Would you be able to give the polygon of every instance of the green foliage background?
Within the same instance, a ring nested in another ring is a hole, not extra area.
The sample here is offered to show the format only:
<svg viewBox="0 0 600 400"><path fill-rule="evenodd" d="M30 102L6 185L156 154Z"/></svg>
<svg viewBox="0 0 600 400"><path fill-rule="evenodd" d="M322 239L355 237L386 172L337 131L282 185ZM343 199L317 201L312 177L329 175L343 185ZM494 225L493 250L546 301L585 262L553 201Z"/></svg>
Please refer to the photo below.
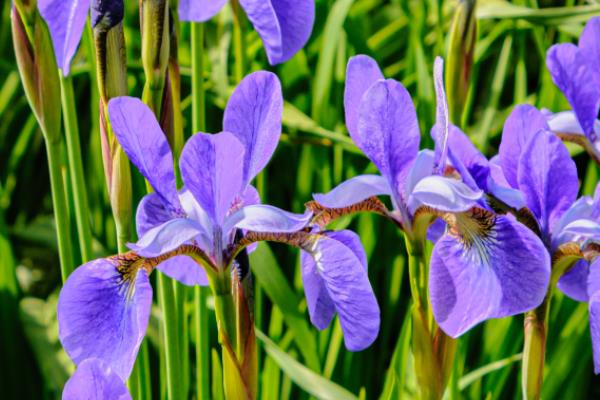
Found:
<svg viewBox="0 0 600 400"><path fill-rule="evenodd" d="M269 67L257 32L247 29L250 70L266 69L276 71L282 82L286 102L282 140L273 159L258 183L264 201L300 213L313 192L322 192L355 175L376 170L351 142L344 125L342 98L346 62L350 56L361 52L377 59L387 76L402 81L413 97L420 120L423 147L432 145L428 133L435 117L432 69L434 56L446 54L448 32L455 2L438 0L317 0L317 18L310 43L288 63L275 68ZM336 222L336 228L349 227L359 233L370 260L369 275L382 311L381 333L371 348L359 353L346 352L338 321L321 333L309 324L299 271L297 251L279 245L263 245L250 257L255 279L256 323L260 332L260 399L315 398L411 398L416 390L409 347L410 333L407 311L410 304L403 237L395 227L380 218L364 215ZM0 6L0 263L0 398L30 399L60 398L62 386L74 368L58 342L55 310L60 278L44 143L21 86L13 54L9 19L10 1L4 0ZM495 155L504 120L515 104L526 102L555 111L569 108L565 99L553 84L545 67L545 51L555 42L576 41L586 20L600 13L598 2L529 0L478 2L478 37L464 129L488 155ZM523 316L485 322L461 338L454 373L447 395L451 398L520 398L519 354L522 347ZM543 399L580 399L600 397L600 382L593 374L586 304L577 303L558 294L552 302L545 382ZM116 253L116 239L104 181L98 127L98 101L90 33L88 29L72 66L96 257ZM228 7L207 25L206 75L208 131L220 130L223 107L232 88L231 13ZM136 1L125 1L129 95L140 96L144 80L141 68L138 5ZM166 398L159 308L154 308L148 333L154 398ZM179 47L186 135L191 134L189 25L181 24ZM192 290L187 289L186 320L182 322L189 358L183 362L180 374L190 398L195 398L192 306ZM590 195L598 179L598 169L580 149L570 148L579 168L582 192ZM211 315L213 398L219 398L219 370L216 326ZM139 199L145 191L142 178L135 176L135 196Z"/></svg>

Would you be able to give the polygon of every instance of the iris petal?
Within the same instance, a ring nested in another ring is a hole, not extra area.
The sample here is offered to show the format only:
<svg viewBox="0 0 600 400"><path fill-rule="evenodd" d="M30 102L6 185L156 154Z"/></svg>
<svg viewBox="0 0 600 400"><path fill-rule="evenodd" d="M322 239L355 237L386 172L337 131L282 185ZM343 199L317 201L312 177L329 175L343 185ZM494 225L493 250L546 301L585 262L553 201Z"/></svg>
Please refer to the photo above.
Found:
<svg viewBox="0 0 600 400"><path fill-rule="evenodd" d="M558 282L558 288L567 296L577 301L586 302L589 300L587 289L589 269L589 262L585 260L578 260L572 268L561 276Z"/></svg>
<svg viewBox="0 0 600 400"><path fill-rule="evenodd" d="M435 244L431 258L429 282L430 298L435 319L442 329L451 337L458 337L480 322L492 318L498 318L518 314L534 308L541 303L546 293L550 275L550 258L543 244L538 237L523 225L505 216L495 216L492 224L479 218L469 218L469 224L479 224L479 232L473 232L452 230Z"/></svg>
<svg viewBox="0 0 600 400"><path fill-rule="evenodd" d="M384 177L377 175L359 175L345 181L326 194L314 194L313 197L318 203L325 207L332 208L340 208L347 207L360 202L372 196L387 195L392 195L391 190L387 181Z"/></svg>
<svg viewBox="0 0 600 400"><path fill-rule="evenodd" d="M171 212L165 208L160 196L154 192L145 196L139 203L136 214L136 228L138 237L142 237L151 229L166 222L172 218Z"/></svg>
<svg viewBox="0 0 600 400"><path fill-rule="evenodd" d="M588 279L589 311L589 315L590 329L593 349L594 369L595 374L600 374L600 257L597 257L590 266L590 271Z"/></svg>
<svg viewBox="0 0 600 400"><path fill-rule="evenodd" d="M473 190L463 183L457 180L440 176L434 175L423 178L414 188L409 199L409 209L412 213L421 206L427 206L432 208L437 211L448 212L464 212L474 207L483 196L483 192Z"/></svg>
<svg viewBox="0 0 600 400"><path fill-rule="evenodd" d="M219 12L227 2L227 0L180 0L178 10L179 18L183 21L187 21L204 22L209 20Z"/></svg>
<svg viewBox="0 0 600 400"><path fill-rule="evenodd" d="M90 400L104 400L108 399L121 400L129 400L132 398L127 389L122 379L104 363L100 359L93 358L85 360L79 364L75 372L66 383L63 390L62 400L79 400L83 399Z"/></svg>
<svg viewBox="0 0 600 400"><path fill-rule="evenodd" d="M438 173L445 171L448 148L449 122L448 105L444 87L443 72L443 59L437 56L434 63L434 82L436 97L436 123L431 133L435 143L435 155L434 170Z"/></svg>
<svg viewBox="0 0 600 400"><path fill-rule="evenodd" d="M249 19L262 39L269 61L271 65L282 63L288 60L306 44L312 31L315 17L315 7L314 0L240 0L240 4L244 9Z"/></svg>
<svg viewBox="0 0 600 400"><path fill-rule="evenodd" d="M59 338L66 352L77 365L89 358L97 358L109 365L122 380L126 380L130 375L140 345L145 334L149 318L152 300L152 289L145 271L140 269L131 280L124 280L122 275L110 261L101 258L88 263L78 268L70 275L60 293L57 311L59 327Z"/></svg>
<svg viewBox="0 0 600 400"><path fill-rule="evenodd" d="M157 265L156 268L169 277L176 280L185 285L189 286L193 286L197 285L206 286L208 285L208 278L204 269L198 263L188 256L180 255L171 258Z"/></svg>
<svg viewBox="0 0 600 400"><path fill-rule="evenodd" d="M227 220L223 228L225 234L235 227L241 229L259 232L271 232L284 233L295 232L304 228L312 218L312 212L308 211L303 214L296 214L285 211L273 206L257 204L244 207L230 216Z"/></svg>
<svg viewBox="0 0 600 400"><path fill-rule="evenodd" d="M172 154L167 139L153 113L141 100L131 97L119 97L109 100L108 108L111 125L120 144L130 160L147 180L166 205L175 211L181 209L177 193Z"/></svg>
<svg viewBox="0 0 600 400"><path fill-rule="evenodd" d="M264 168L271 158L277 146L281 132L283 101L280 82L275 74L268 72L260 71L251 74L244 78L236 88L230 98L225 111L223 125L224 130L232 133L243 145L245 150L243 163L244 181L247 184Z"/></svg>
<svg viewBox="0 0 600 400"><path fill-rule="evenodd" d="M207 236L208 234L201 225L187 218L176 218L168 221L147 231L135 244L128 244L129 248L133 250L141 256L146 257L157 257L169 252L199 236Z"/></svg>

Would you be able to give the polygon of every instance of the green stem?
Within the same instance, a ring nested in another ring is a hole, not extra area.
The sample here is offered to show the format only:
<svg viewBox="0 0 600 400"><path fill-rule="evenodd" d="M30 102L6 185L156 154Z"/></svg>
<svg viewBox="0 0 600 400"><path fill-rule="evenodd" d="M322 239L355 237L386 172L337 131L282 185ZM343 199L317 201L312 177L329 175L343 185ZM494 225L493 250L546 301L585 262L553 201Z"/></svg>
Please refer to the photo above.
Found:
<svg viewBox="0 0 600 400"><path fill-rule="evenodd" d="M179 339L177 335L178 327L177 312L172 282L170 278L163 274L158 274L157 278L158 282L159 301L163 314L163 327L165 347L167 384L167 389L168 399L175 400L184 398L181 392L181 384L179 354Z"/></svg>
<svg viewBox="0 0 600 400"><path fill-rule="evenodd" d="M543 373L545 361L545 355L547 335L548 315L551 298L550 290L542 304L534 310L530 311L525 314L525 334L523 354L522 377L522 384L523 398L529 400L535 400L540 399L543 380Z"/></svg>
<svg viewBox="0 0 600 400"><path fill-rule="evenodd" d="M232 0L231 3L233 11L233 34L235 58L235 78L238 83L243 79L246 68L246 61L244 37L243 22L243 17L241 8L238 0Z"/></svg>
<svg viewBox="0 0 600 400"><path fill-rule="evenodd" d="M208 288L196 286L194 292L195 314L196 327L195 331L196 335L196 384L197 398L202 399L206 399L210 397L210 375L209 367L210 345L208 310L206 304L207 292ZM191 23L191 30L192 74L192 128L193 132L204 131L206 123L206 114L204 80L204 26L200 23Z"/></svg>
<svg viewBox="0 0 600 400"><path fill-rule="evenodd" d="M56 228L62 280L65 281L69 275L74 269L72 248L70 239L71 235L67 201L62 173L61 150L61 141L52 142L48 141L46 143L49 170Z"/></svg>
<svg viewBox="0 0 600 400"><path fill-rule="evenodd" d="M89 222L89 212L83 165L82 160L76 109L72 82L71 78L61 76L60 80L61 86L61 98L65 129L68 161L72 187L76 221L78 233L78 238L82 260L85 263L93 258L92 251L92 239L91 230Z"/></svg>

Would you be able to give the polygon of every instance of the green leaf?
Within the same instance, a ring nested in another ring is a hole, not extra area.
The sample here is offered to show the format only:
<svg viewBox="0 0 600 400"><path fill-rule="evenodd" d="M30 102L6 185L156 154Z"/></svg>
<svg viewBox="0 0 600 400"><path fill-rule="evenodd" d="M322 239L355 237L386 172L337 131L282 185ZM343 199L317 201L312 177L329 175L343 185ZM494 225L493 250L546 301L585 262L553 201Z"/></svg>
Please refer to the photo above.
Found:
<svg viewBox="0 0 600 400"><path fill-rule="evenodd" d="M585 21L594 16L600 15L600 5L579 6L548 8L535 9L517 5L501 0L489 0L479 3L477 10L477 18L482 19L521 19L538 24L549 25L560 25Z"/></svg>

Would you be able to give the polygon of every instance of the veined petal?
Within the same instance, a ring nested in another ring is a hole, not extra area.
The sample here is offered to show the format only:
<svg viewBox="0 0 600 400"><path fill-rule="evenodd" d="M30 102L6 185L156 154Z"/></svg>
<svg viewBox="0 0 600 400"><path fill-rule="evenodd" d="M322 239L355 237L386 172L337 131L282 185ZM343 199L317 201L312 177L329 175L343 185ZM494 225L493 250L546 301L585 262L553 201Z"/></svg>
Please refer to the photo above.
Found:
<svg viewBox="0 0 600 400"><path fill-rule="evenodd" d="M189 286L193 286L197 285L206 286L208 285L208 279L204 268L191 258L183 255L179 255L171 258L157 265L156 268L169 277L176 280L185 285Z"/></svg>
<svg viewBox="0 0 600 400"><path fill-rule="evenodd" d="M435 143L435 153L434 170L436 174L442 174L446 166L446 161L448 150L449 122L448 105L444 87L443 72L443 59L439 56L435 58L434 67L434 82L436 97L436 123L431 133Z"/></svg>
<svg viewBox="0 0 600 400"><path fill-rule="evenodd" d="M109 367L103 362L96 358L92 358L85 360L79 364L75 372L66 383L63 390L62 400L79 400L83 399L90 400L103 400L107 399L122 400L129 400L132 398L128 391L126 386L121 378Z"/></svg>
<svg viewBox="0 0 600 400"><path fill-rule="evenodd" d="M153 113L141 100L131 97L120 97L109 100L108 109L111 125L120 144L130 160L147 180L165 204L175 212L179 211L180 207L177 193L172 154L167 139Z"/></svg>
<svg viewBox="0 0 600 400"><path fill-rule="evenodd" d="M98 358L105 362L124 381L129 377L140 345L145 334L149 318L152 300L152 290L145 269L135 272L127 271L134 276L124 276L113 263L105 259L97 259L78 268L71 274L60 292L57 309L60 341L73 362L78 365L83 361L90 358Z"/></svg>
<svg viewBox="0 0 600 400"><path fill-rule="evenodd" d="M509 217L484 213L480 215L459 215L459 229L453 228L435 244L431 258L429 281L429 290L434 317L442 329L452 337L458 337L480 322L492 318L498 318L518 314L534 308L541 303L546 293L550 275L550 257L540 239L527 228Z"/></svg>
<svg viewBox="0 0 600 400"><path fill-rule="evenodd" d="M178 12L180 20L185 21L203 22L207 21L217 14L223 7L226 4L227 0L180 0L179 3Z"/></svg>
<svg viewBox="0 0 600 400"><path fill-rule="evenodd" d="M588 279L589 311L589 315L590 329L593 349L594 369L595 374L600 374L600 257L598 257L590 264L590 271Z"/></svg>
<svg viewBox="0 0 600 400"><path fill-rule="evenodd" d="M600 73L596 72L598 59L594 62L589 62L585 53L576 46L570 43L563 43L552 46L547 53L546 64L555 84L564 94L576 115L583 130L593 143L597 140L594 131L594 123L597 118L600 105Z"/></svg>
<svg viewBox="0 0 600 400"><path fill-rule="evenodd" d="M271 232L280 233L295 232L306 227L312 216L312 212L308 211L303 214L294 214L269 205L258 204L243 207L229 217L227 219L223 227L223 233L225 234L235 227L242 229L258 232Z"/></svg>
<svg viewBox="0 0 600 400"><path fill-rule="evenodd" d="M188 140L182 152L180 160L180 168L183 180L187 188L194 196L197 201L210 217L215 225L221 226L235 199L243 189L243 172L244 148L242 144L231 132L223 132L213 135L201 133L196 134Z"/></svg>
<svg viewBox="0 0 600 400"><path fill-rule="evenodd" d="M362 142L358 130L358 125L360 108L362 97L373 84L379 80L383 80L384 77L376 61L370 57L363 55L358 55L350 58L347 65L344 98L345 120L350 135L355 143L362 149Z"/></svg>
<svg viewBox="0 0 600 400"><path fill-rule="evenodd" d="M572 268L561 276L557 285L560 290L566 295L574 300L582 302L587 302L589 299L587 291L589 270L590 266L588 260L578 260Z"/></svg>
<svg viewBox="0 0 600 400"><path fill-rule="evenodd" d="M230 98L225 111L223 125L224 130L232 133L243 145L245 149L243 166L244 176L244 182L248 183L264 168L271 158L277 146L281 132L283 105L283 101L280 82L276 75L270 72L260 71L251 74L244 78L236 88Z"/></svg>
<svg viewBox="0 0 600 400"><path fill-rule="evenodd" d="M303 266L303 278L312 321L319 327L324 327L331 319L331 304L333 304L339 316L346 347L352 351L359 351L369 346L375 339L379 331L380 321L380 311L368 278L366 267L366 258L359 239L352 231L341 231L320 236L313 245L309 252L313 259Z"/></svg>
<svg viewBox="0 0 600 400"><path fill-rule="evenodd" d="M288 60L305 45L310 37L315 19L315 5L313 0L240 0L240 3L262 40L270 63L272 65L280 64Z"/></svg>
<svg viewBox="0 0 600 400"><path fill-rule="evenodd" d="M169 252L197 237L202 235L206 236L207 232L196 222L186 218L176 218L168 221L147 231L135 244L129 244L128 247L143 257L156 257Z"/></svg>
<svg viewBox="0 0 600 400"><path fill-rule="evenodd" d="M438 211L447 212L463 212L468 210L477 205L478 201L482 199L483 195L482 190L474 191L462 182L457 180L441 176L434 175L423 178L415 187L409 198L409 209L412 214L419 206L428 206Z"/></svg>
<svg viewBox="0 0 600 400"><path fill-rule="evenodd" d="M579 47L589 61L595 63L594 65L598 66L600 62L600 17L594 17L587 22L579 40Z"/></svg>
<svg viewBox="0 0 600 400"><path fill-rule="evenodd" d="M576 199L578 191L578 178L576 166L564 144L547 130L536 134L523 149L519 164L518 181L519 187L524 194L527 205L537 218L543 235L548 238L553 227L563 214L573 203Z"/></svg>
<svg viewBox="0 0 600 400"><path fill-rule="evenodd" d="M72 59L75 54L80 41L90 5L89 1L85 0L38 0L38 8L41 15L48 25L52 40L58 66L62 71L64 76L68 76L70 71L70 66Z"/></svg>
<svg viewBox="0 0 600 400"><path fill-rule="evenodd" d="M391 195L392 193L387 180L383 177L379 175L360 175L349 179L337 186L329 192L325 194L313 194L313 199L323 206L329 208L341 208L350 206L373 196L386 195Z"/></svg>
<svg viewBox="0 0 600 400"><path fill-rule="evenodd" d="M539 131L549 129L544 115L538 109L530 105L522 104L515 107L505 122L499 149L499 158L503 173L507 181L512 188L518 188L518 174L519 162L522 153L527 144Z"/></svg>
<svg viewBox="0 0 600 400"><path fill-rule="evenodd" d="M166 209L164 204L159 195L155 191L143 197L138 206L136 214L136 228L138 237L142 237L151 229L172 219L172 213Z"/></svg>
<svg viewBox="0 0 600 400"><path fill-rule="evenodd" d="M364 95L361 103L358 128L360 139L357 143L359 147L371 160L388 180L396 198L400 196L399 189L403 186L408 172L419 150L420 134L415 109L408 91L399 83L393 80L377 81Z"/></svg>

